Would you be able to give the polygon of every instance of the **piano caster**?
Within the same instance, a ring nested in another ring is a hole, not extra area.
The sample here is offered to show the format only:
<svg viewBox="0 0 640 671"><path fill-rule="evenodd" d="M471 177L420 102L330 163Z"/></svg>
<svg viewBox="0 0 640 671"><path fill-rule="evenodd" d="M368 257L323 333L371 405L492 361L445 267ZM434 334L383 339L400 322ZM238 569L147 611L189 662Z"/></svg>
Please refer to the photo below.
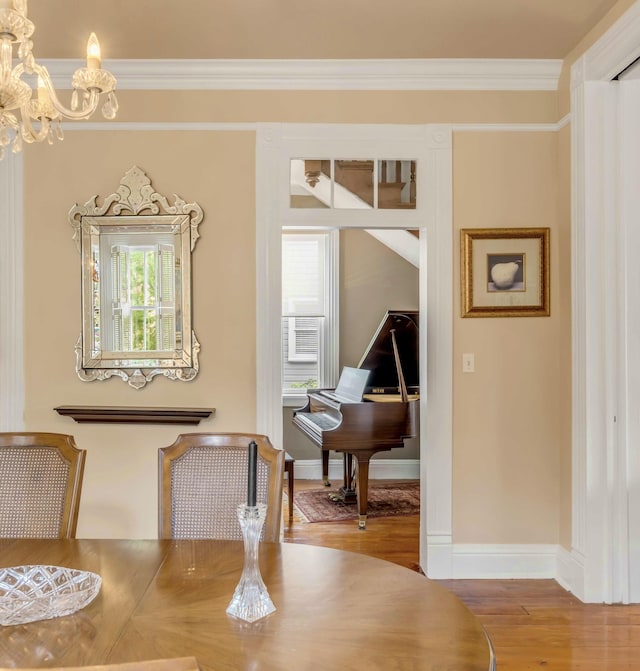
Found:
<svg viewBox="0 0 640 671"><path fill-rule="evenodd" d="M331 482L327 479L325 479L323 483L323 484L325 487L329 487L331 486Z"/></svg>
<svg viewBox="0 0 640 671"><path fill-rule="evenodd" d="M358 529L361 530L366 530L366 525L367 515L359 515L358 524Z"/></svg>

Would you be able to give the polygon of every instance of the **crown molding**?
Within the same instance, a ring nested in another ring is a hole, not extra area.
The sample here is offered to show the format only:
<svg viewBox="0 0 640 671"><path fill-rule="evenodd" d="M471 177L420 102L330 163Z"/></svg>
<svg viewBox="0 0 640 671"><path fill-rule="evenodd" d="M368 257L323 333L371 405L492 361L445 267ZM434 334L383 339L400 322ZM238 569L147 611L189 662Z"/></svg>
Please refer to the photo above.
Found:
<svg viewBox="0 0 640 671"><path fill-rule="evenodd" d="M105 67L117 77L119 90L421 90L452 90L553 91L557 90L562 60L512 59L404 59L382 60L373 59L333 60L238 60L222 59L218 60L117 60L105 61ZM60 89L69 88L73 71L84 64L80 60L53 59L41 61L49 71L56 87Z"/></svg>
<svg viewBox="0 0 640 671"><path fill-rule="evenodd" d="M640 56L640 3L636 2L605 32L603 36L582 55L573 65L571 71L571 87L574 88L586 81L610 81Z"/></svg>

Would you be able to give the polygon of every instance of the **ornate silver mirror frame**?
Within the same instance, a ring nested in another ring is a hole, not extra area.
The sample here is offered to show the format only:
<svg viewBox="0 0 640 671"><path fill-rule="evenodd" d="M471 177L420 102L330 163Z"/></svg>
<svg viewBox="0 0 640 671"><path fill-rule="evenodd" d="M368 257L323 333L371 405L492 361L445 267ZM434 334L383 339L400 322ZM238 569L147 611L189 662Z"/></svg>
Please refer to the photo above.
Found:
<svg viewBox="0 0 640 671"><path fill-rule="evenodd" d="M198 355L200 347L192 327L191 284L191 255L198 237L198 226L204 217L201 207L195 203L187 203L176 195L172 206L164 195L154 192L149 177L135 165L122 178L117 192L105 197L100 205L95 196L83 205L75 204L68 214L73 231L73 238L81 254L82 298L82 332L75 346L77 374L84 381L104 380L117 375L137 390L158 375L185 381L192 380L198 373Z"/></svg>

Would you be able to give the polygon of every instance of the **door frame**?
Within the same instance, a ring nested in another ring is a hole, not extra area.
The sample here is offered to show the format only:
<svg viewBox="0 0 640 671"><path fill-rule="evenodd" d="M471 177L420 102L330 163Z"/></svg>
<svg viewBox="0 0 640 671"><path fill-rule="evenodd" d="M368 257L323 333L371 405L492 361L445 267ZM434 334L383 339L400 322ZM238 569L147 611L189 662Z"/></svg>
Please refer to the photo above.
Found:
<svg viewBox="0 0 640 671"><path fill-rule="evenodd" d="M11 432L24 430L25 395L24 370L24 253L23 232L24 228L23 205L23 155L9 153L0 163L0 431Z"/></svg>
<svg viewBox="0 0 640 671"><path fill-rule="evenodd" d="M570 589L584 602L626 603L640 600L638 576L632 581L632 573L639 571L630 565L630 546L637 544L629 525L630 465L640 463L640 442L629 433L631 413L626 412L630 403L640 392L629 387L627 371L640 364L638 353L630 350L630 337L640 318L626 303L630 267L625 266L629 228L622 215L629 202L621 175L640 177L638 167L623 153L620 132L624 118L619 84L612 79L640 55L640 3L636 3L571 67L572 198L572 544L567 579Z"/></svg>
<svg viewBox="0 0 640 671"><path fill-rule="evenodd" d="M256 282L257 430L270 436L275 445L283 445L280 328L281 302L281 234L283 226L325 226L331 228L411 228L420 230L420 426L421 519L420 524L420 565L427 575L434 578L450 577L452 570L452 327L453 320L452 159L451 128L439 125L258 124L256 147ZM289 208L289 161L294 158L409 159L417 161L417 210L296 210Z"/></svg>

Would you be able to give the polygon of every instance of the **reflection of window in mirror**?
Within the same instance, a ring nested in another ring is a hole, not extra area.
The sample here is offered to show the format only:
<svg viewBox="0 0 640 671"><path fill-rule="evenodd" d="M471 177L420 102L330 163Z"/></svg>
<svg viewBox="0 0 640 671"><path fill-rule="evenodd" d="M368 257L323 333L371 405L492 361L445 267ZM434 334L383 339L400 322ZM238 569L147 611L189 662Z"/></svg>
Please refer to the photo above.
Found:
<svg viewBox="0 0 640 671"><path fill-rule="evenodd" d="M178 197L172 206L164 196L153 191L149 178L135 166L126 173L117 192L106 197L101 205L95 196L83 206L75 205L69 216L82 259L83 329L76 347L76 370L83 381L102 380L117 375L138 389L157 375L183 380L193 379L198 371L199 344L192 329L191 292L191 254L198 236L197 227L202 219L202 209L195 203L187 203Z"/></svg>
<svg viewBox="0 0 640 671"><path fill-rule="evenodd" d="M176 348L175 314L176 310L175 289L175 255L172 235L158 233L152 236L140 236L134 243L124 244L119 234L103 234L100 264L102 270L102 292L104 297L101 303L108 307L102 314L101 323L103 334L103 345L106 350L126 352L133 351L166 351Z"/></svg>

